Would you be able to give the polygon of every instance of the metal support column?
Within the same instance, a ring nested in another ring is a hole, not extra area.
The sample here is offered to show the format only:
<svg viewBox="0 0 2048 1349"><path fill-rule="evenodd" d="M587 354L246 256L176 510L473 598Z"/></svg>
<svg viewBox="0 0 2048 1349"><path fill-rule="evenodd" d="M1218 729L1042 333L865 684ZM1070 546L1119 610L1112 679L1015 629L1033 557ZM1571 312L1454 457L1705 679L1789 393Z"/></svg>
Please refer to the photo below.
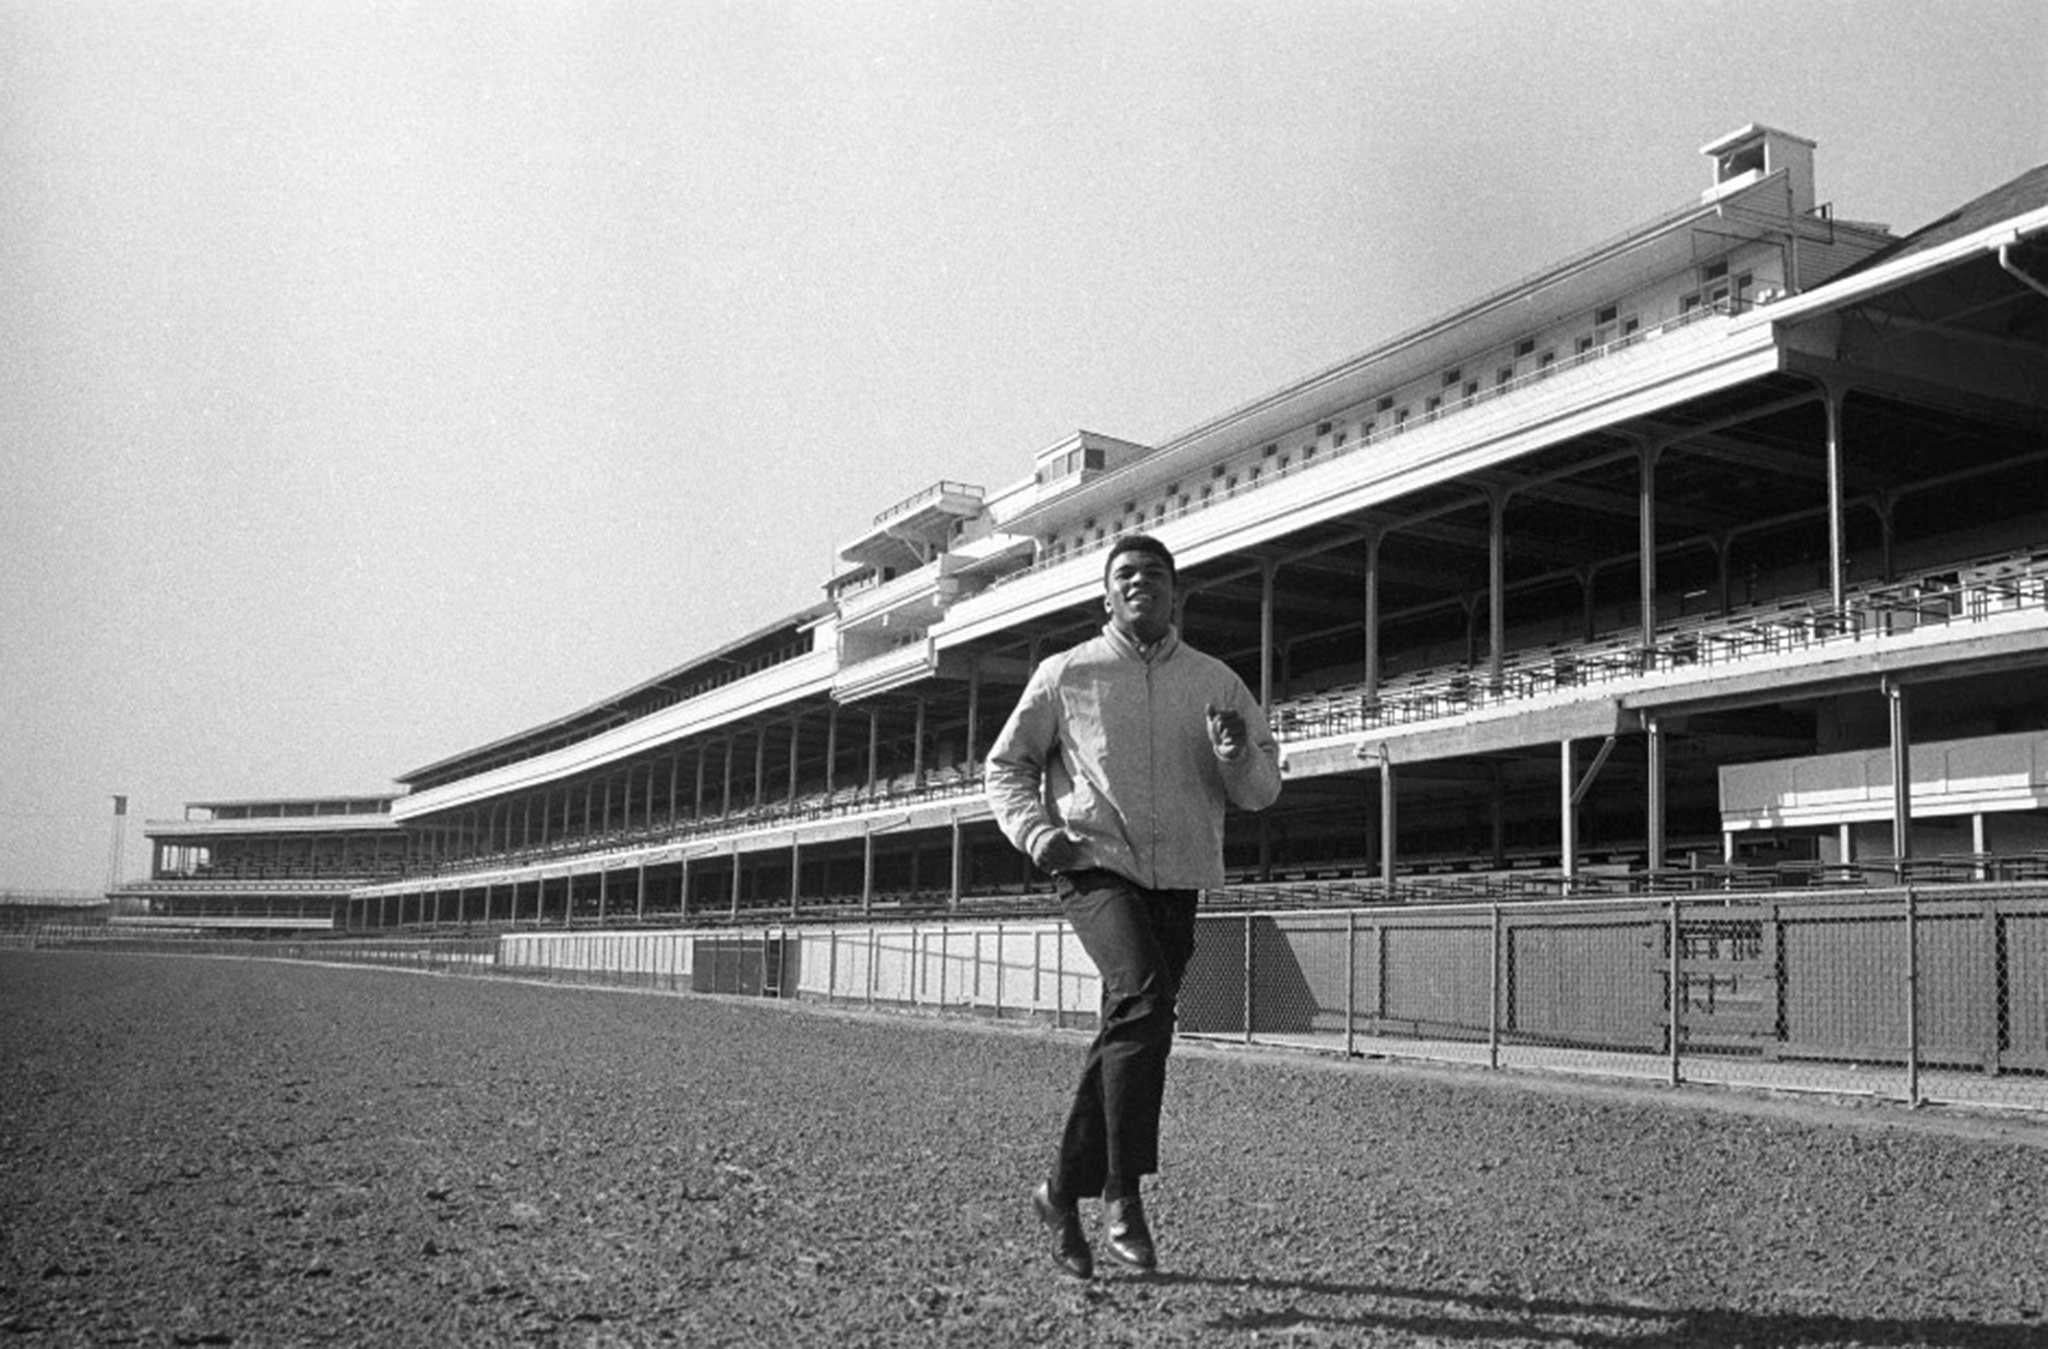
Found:
<svg viewBox="0 0 2048 1349"><path fill-rule="evenodd" d="M1569 737L1560 741L1560 851L1563 888L1567 894L1571 891L1576 875L1577 841L1575 797L1575 764L1574 743Z"/></svg>
<svg viewBox="0 0 2048 1349"><path fill-rule="evenodd" d="M1261 560L1259 565L1261 581L1259 661L1259 699L1262 708L1270 720L1275 696L1273 664L1275 633L1275 584L1278 567L1276 562L1268 558Z"/></svg>
<svg viewBox="0 0 2048 1349"><path fill-rule="evenodd" d="M869 734L865 790L871 797L876 792L879 766L879 729L880 711L878 707L869 707Z"/></svg>
<svg viewBox="0 0 2048 1349"><path fill-rule="evenodd" d="M961 822L956 813L951 822L951 859L949 908L956 911L960 906L963 894L964 865L963 844L963 832Z"/></svg>
<svg viewBox="0 0 2048 1349"><path fill-rule="evenodd" d="M1897 877L1902 884L1907 878L1907 867L1912 855L1911 812L1911 753L1907 689L1895 680L1885 679L1883 689L1888 705L1890 726L1890 754L1893 783L1892 853L1897 862Z"/></svg>
<svg viewBox="0 0 2048 1349"><path fill-rule="evenodd" d="M1381 667L1380 600L1380 560L1382 533L1377 529L1368 531L1366 538L1365 582L1365 663L1363 697L1368 706L1377 702L1379 690Z"/></svg>
<svg viewBox="0 0 2048 1349"><path fill-rule="evenodd" d="M1639 474L1639 643L1646 655L1656 646L1656 606L1657 560L1655 506L1655 475L1659 452L1655 446L1646 445L1640 449L1638 456Z"/></svg>
<svg viewBox="0 0 2048 1349"><path fill-rule="evenodd" d="M1489 493L1489 579L1488 583L1489 643L1487 683L1489 690L1497 693L1502 689L1504 680L1505 636L1505 514L1507 494Z"/></svg>
<svg viewBox="0 0 2048 1349"><path fill-rule="evenodd" d="M1646 869L1653 872L1665 868L1666 826L1666 791L1664 742L1660 723L1656 715L1645 715L1644 722L1646 749Z"/></svg>
<svg viewBox="0 0 2048 1349"><path fill-rule="evenodd" d="M874 845L873 824L871 819L866 825L863 832L863 861L861 891L861 906L864 917L872 914L874 870Z"/></svg>
<svg viewBox="0 0 2048 1349"><path fill-rule="evenodd" d="M977 776L976 770L979 760L979 718L981 683L979 657L970 657L968 678L968 697L965 734L965 763L970 777Z"/></svg>
<svg viewBox="0 0 2048 1349"><path fill-rule="evenodd" d="M827 721L824 778L824 790L828 797L836 790L836 765L838 747L839 703L833 702L828 706Z"/></svg>
<svg viewBox="0 0 2048 1349"><path fill-rule="evenodd" d="M757 728L754 767L754 781L753 806L757 811L765 805L766 725Z"/></svg>
<svg viewBox="0 0 2048 1349"><path fill-rule="evenodd" d="M727 734L725 741L725 750L723 758L723 775L721 793L721 817L730 817L732 810L732 790L734 757L736 750L736 734Z"/></svg>
<svg viewBox="0 0 2048 1349"><path fill-rule="evenodd" d="M1831 605L1835 614L1841 615L1846 608L1846 572L1843 451L1841 421L1842 395L1831 385L1824 390L1824 404L1826 416L1826 471Z"/></svg>
<svg viewBox="0 0 2048 1349"><path fill-rule="evenodd" d="M786 801L789 806L794 807L798 799L799 781L799 756L801 717L799 713L792 713L790 720L790 739L787 758L788 781Z"/></svg>
<svg viewBox="0 0 2048 1349"><path fill-rule="evenodd" d="M1384 744L1379 751L1380 797L1379 807L1381 840L1381 879L1388 901L1393 897L1396 867L1396 781L1390 753Z"/></svg>
<svg viewBox="0 0 2048 1349"><path fill-rule="evenodd" d="M914 788L922 788L926 781L925 746L927 734L928 699L920 694L915 701L914 732L912 750L912 784Z"/></svg>

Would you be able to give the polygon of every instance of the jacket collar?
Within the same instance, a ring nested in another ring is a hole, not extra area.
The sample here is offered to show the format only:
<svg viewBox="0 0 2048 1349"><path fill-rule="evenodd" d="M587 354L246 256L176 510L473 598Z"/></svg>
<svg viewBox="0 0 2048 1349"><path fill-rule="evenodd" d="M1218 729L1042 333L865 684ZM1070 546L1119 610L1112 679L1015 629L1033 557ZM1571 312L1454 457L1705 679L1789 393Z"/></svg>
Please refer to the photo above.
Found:
<svg viewBox="0 0 2048 1349"><path fill-rule="evenodd" d="M1178 627L1169 627L1168 633L1147 651L1142 651L1135 642L1113 623L1103 625L1102 637L1119 656L1147 663L1157 663L1170 657L1180 646Z"/></svg>

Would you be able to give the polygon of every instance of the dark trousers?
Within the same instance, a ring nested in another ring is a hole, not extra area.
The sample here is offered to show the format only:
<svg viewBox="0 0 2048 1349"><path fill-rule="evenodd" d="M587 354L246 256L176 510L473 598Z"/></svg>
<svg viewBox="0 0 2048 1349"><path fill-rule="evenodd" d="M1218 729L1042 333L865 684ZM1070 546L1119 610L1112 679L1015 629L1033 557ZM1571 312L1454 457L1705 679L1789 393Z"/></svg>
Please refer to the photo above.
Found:
<svg viewBox="0 0 2048 1349"><path fill-rule="evenodd" d="M1085 870L1060 876L1056 884L1064 913L1100 974L1102 991L1099 1031L1090 1047L1063 1133L1051 1185L1061 1196L1074 1198L1137 1193L1140 1177L1157 1171L1159 1123L1179 989L1194 948L1197 890L1148 890L1109 870Z"/></svg>

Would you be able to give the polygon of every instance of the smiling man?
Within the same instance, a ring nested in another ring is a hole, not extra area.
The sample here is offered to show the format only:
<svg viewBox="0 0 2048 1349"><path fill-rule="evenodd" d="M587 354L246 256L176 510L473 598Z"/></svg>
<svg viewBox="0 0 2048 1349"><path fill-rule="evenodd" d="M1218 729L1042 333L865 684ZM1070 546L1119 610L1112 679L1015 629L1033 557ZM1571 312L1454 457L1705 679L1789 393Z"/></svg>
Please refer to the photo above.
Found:
<svg viewBox="0 0 2048 1349"><path fill-rule="evenodd" d="M1063 912L1101 974L1101 1013L1050 1174L1032 1197L1039 1219L1052 1233L1055 1259L1076 1277L1092 1277L1093 1253L1079 1218L1080 1199L1102 1198L1108 1249L1120 1262L1144 1271L1156 1267L1155 1247L1139 1191L1142 1178L1157 1171L1159 1122L1179 984L1192 954L1198 893L1223 884L1223 821L1227 805L1263 810L1281 790L1276 745L1260 706L1229 666L1182 643L1175 626L1177 580L1173 556L1156 538L1132 534L1113 543L1105 565L1105 626L1099 635L1040 664L991 750L986 791L997 822L1013 844L1054 877Z"/></svg>

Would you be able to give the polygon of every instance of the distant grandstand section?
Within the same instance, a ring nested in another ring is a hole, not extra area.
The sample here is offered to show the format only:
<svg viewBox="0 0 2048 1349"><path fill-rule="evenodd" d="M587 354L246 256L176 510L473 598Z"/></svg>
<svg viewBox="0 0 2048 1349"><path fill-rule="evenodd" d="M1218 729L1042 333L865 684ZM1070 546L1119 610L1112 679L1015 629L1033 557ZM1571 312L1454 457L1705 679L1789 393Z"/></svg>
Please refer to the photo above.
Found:
<svg viewBox="0 0 2048 1349"><path fill-rule="evenodd" d="M181 819L146 821L151 865L147 879L123 882L110 893L116 927L289 932L333 930L352 889L405 874L411 843L391 818L392 795L189 802Z"/></svg>
<svg viewBox="0 0 2048 1349"><path fill-rule="evenodd" d="M97 892L56 889L19 888L0 888L0 930L16 930L52 920L74 923L104 921L111 907L108 897Z"/></svg>
<svg viewBox="0 0 2048 1349"><path fill-rule="evenodd" d="M1446 297L1444 315L1153 445L1079 429L1027 455L1007 487L927 477L842 543L821 599L589 707L401 774L405 790L362 813L200 807L202 817L153 827L153 876L120 895L150 899L152 917L340 914L346 928L561 927L1048 911L1050 887L1000 837L981 798L981 759L1036 663L1100 626L1102 555L1118 536L1143 529L1177 553L1189 640L1233 665L1270 712L1287 786L1272 810L1227 821L1228 903L1436 901L2036 879L2048 872L2048 192L2048 165L2019 175L1908 234L1841 215L1818 190L1814 142L1753 124L1707 143L1705 191L1491 294Z"/></svg>

